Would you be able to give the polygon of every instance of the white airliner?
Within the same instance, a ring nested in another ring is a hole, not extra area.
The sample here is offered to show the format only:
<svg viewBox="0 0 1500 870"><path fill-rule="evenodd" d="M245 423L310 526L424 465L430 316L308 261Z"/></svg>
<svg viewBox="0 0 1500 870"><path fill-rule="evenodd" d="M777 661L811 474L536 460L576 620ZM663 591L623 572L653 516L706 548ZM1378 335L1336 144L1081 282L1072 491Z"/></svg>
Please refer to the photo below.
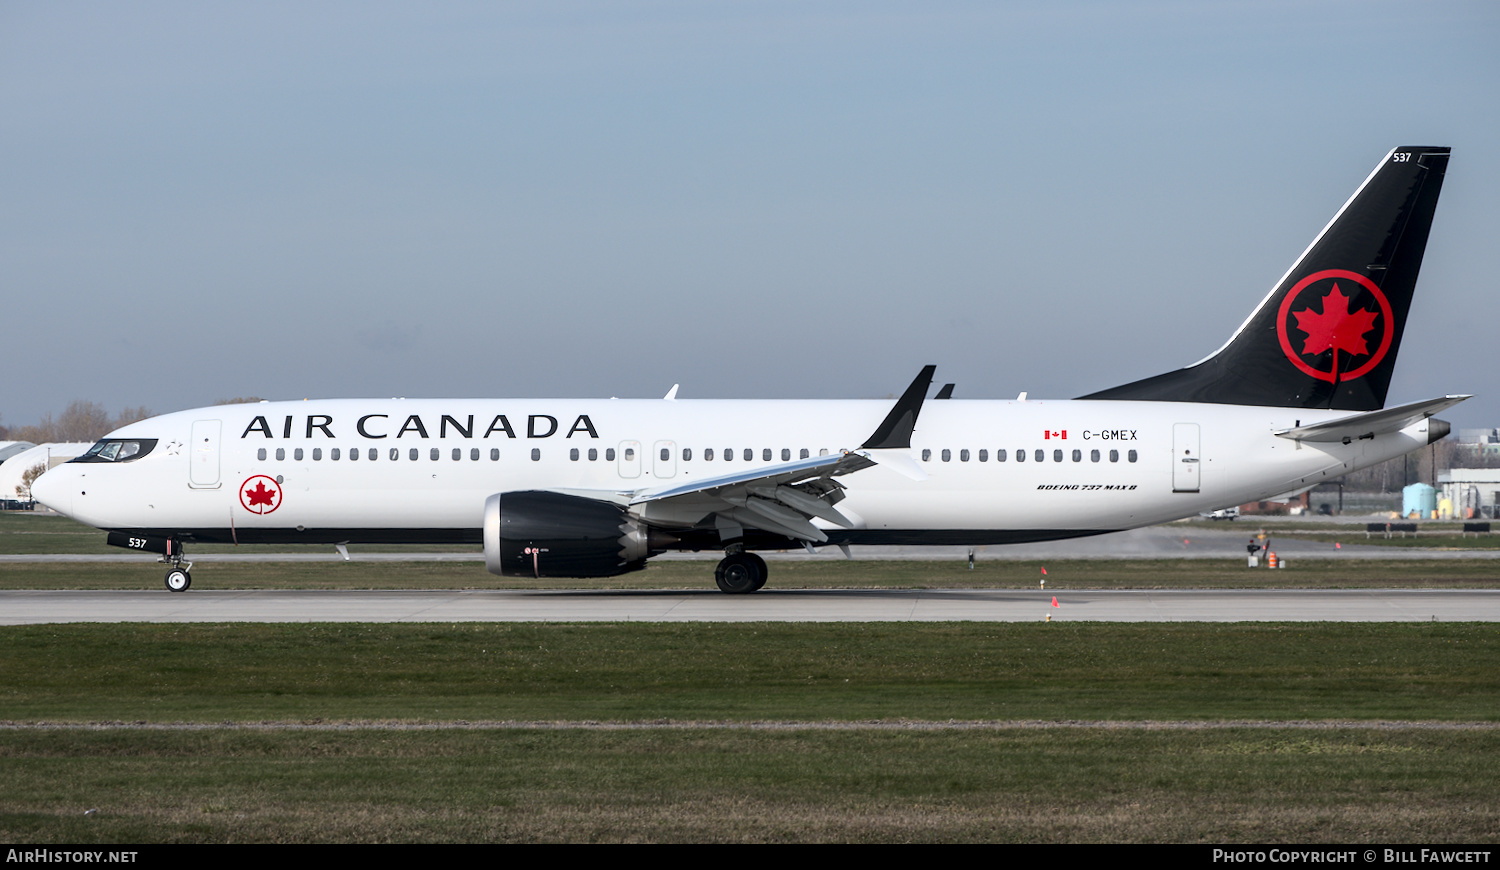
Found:
<svg viewBox="0 0 1500 870"><path fill-rule="evenodd" d="M725 593L754 592L766 582L766 564L753 550L832 544L998 544L1084 536L1143 526L1299 490L1411 451L1447 434L1449 425L1430 417L1468 397L1448 396L1384 409L1386 395L1449 155L1448 148L1400 147L1390 152L1222 348L1192 366L1073 400L968 401L948 398L949 386L925 403L935 367L925 367L898 401L704 401L654 400L325 400L220 406L175 413L127 425L35 482L33 495L47 506L106 531L111 544L163 554L168 589L185 591L191 584L184 548L193 543L483 543L487 568L495 574L542 577L607 577L643 568L649 556L670 550L724 550L715 578Z"/></svg>

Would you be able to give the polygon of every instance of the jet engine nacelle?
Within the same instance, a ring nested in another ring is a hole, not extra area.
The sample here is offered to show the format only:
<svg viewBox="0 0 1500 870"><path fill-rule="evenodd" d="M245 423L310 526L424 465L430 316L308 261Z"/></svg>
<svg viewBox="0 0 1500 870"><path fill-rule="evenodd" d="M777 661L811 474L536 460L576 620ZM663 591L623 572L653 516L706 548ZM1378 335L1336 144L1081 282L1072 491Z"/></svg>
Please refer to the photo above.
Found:
<svg viewBox="0 0 1500 870"><path fill-rule="evenodd" d="M506 576L543 577L607 577L643 569L650 553L650 533L623 506L607 501L547 491L521 491L492 494L485 503L484 544L486 567L491 573Z"/></svg>

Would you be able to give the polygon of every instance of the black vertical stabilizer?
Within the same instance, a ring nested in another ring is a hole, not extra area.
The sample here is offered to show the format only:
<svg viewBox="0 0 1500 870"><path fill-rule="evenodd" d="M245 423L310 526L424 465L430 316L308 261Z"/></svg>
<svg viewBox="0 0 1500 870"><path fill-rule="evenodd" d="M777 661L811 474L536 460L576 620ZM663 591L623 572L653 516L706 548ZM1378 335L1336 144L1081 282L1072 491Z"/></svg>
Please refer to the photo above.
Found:
<svg viewBox="0 0 1500 870"><path fill-rule="evenodd" d="M1081 397L1085 399L1171 401L1366 411L1383 408L1449 156L1449 148L1404 146L1392 150L1224 347L1204 361L1189 367Z"/></svg>

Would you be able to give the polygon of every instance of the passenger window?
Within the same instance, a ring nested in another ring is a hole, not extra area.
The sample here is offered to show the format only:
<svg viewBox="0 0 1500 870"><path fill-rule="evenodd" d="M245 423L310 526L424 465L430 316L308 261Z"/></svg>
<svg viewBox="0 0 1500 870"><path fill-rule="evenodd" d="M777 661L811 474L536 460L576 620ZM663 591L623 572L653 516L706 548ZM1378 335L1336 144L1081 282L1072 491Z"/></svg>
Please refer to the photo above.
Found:
<svg viewBox="0 0 1500 870"><path fill-rule="evenodd" d="M429 456L431 461L438 461L440 458L440 449L436 447L431 447Z"/></svg>
<svg viewBox="0 0 1500 870"><path fill-rule="evenodd" d="M963 462L968 462L970 459L970 451L967 449L961 449L959 459Z"/></svg>
<svg viewBox="0 0 1500 870"><path fill-rule="evenodd" d="M764 448L762 454L762 461L768 462L772 460L772 450L769 448Z"/></svg>
<svg viewBox="0 0 1500 870"><path fill-rule="evenodd" d="M951 450L946 448L941 451L941 458L943 462L947 462L951 461Z"/></svg>
<svg viewBox="0 0 1500 870"><path fill-rule="evenodd" d="M806 459L810 458L810 451L806 448L801 448L799 459Z"/></svg>
<svg viewBox="0 0 1500 870"><path fill-rule="evenodd" d="M597 448L590 448L587 453L587 457L589 461L597 461L598 457L598 453Z"/></svg>
<svg viewBox="0 0 1500 870"><path fill-rule="evenodd" d="M980 449L978 452L978 462L988 462L988 453L987 449Z"/></svg>
<svg viewBox="0 0 1500 870"><path fill-rule="evenodd" d="M624 454L624 458L627 462L635 460L635 452L634 448L625 448Z"/></svg>
<svg viewBox="0 0 1500 870"><path fill-rule="evenodd" d="M285 461L285 448L277 448L275 453L275 457L277 461Z"/></svg>
<svg viewBox="0 0 1500 870"><path fill-rule="evenodd" d="M1034 458L1036 462L1041 462L1045 460L1045 451L1042 449L1036 449L1034 454Z"/></svg>
<svg viewBox="0 0 1500 870"><path fill-rule="evenodd" d="M451 456L453 461L460 461L462 453L461 448L453 448L451 452Z"/></svg>
<svg viewBox="0 0 1500 870"><path fill-rule="evenodd" d="M1137 460L1138 455L1136 450L1133 449L1128 451L1128 461L1134 464Z"/></svg>
<svg viewBox="0 0 1500 870"><path fill-rule="evenodd" d="M540 448L532 448L531 453L531 457L532 461L540 461Z"/></svg>
<svg viewBox="0 0 1500 870"><path fill-rule="evenodd" d="M1114 463L1119 461L1119 450L1112 449L1109 453L1109 461Z"/></svg>
<svg viewBox="0 0 1500 870"><path fill-rule="evenodd" d="M826 447L819 450L819 456L825 456L829 455L829 451Z"/></svg>
<svg viewBox="0 0 1500 870"><path fill-rule="evenodd" d="M1053 455L1053 460L1056 462L1063 462L1063 451L1060 449L1055 449Z"/></svg>
<svg viewBox="0 0 1500 870"><path fill-rule="evenodd" d="M477 448L471 448L470 451L470 457L469 457L471 461L478 461L480 458L480 450Z"/></svg>
<svg viewBox="0 0 1500 870"><path fill-rule="evenodd" d="M571 448L569 453L569 457L571 461L578 461L580 457L580 452L578 448Z"/></svg>
<svg viewBox="0 0 1500 870"><path fill-rule="evenodd" d="M661 448L659 455L662 462L666 462L670 460L670 448Z"/></svg>
<svg viewBox="0 0 1500 870"><path fill-rule="evenodd" d="M1091 451L1090 458L1092 462L1096 463L1100 461L1101 457L1100 451L1096 449Z"/></svg>
<svg viewBox="0 0 1500 870"><path fill-rule="evenodd" d="M267 457L267 449L262 447L257 450L257 459L260 461L265 461Z"/></svg>
<svg viewBox="0 0 1500 870"><path fill-rule="evenodd" d="M781 451L781 457L782 461L789 461L791 458L791 451L787 448L783 448Z"/></svg>
<svg viewBox="0 0 1500 870"><path fill-rule="evenodd" d="M682 455L683 461L691 461L692 457L692 448L683 448Z"/></svg>
<svg viewBox="0 0 1500 870"><path fill-rule="evenodd" d="M995 456L996 462L1003 462L1007 461L1007 450L1003 449L997 449Z"/></svg>
<svg viewBox="0 0 1500 870"><path fill-rule="evenodd" d="M491 448L490 453L490 461L498 461L500 457L500 451L496 448ZM596 451L590 450L591 455L590 458L593 459L592 454Z"/></svg>
<svg viewBox="0 0 1500 870"><path fill-rule="evenodd" d="M753 450L749 448L745 448L743 452L743 457L744 461L753 461Z"/></svg>
<svg viewBox="0 0 1500 870"><path fill-rule="evenodd" d="M332 461L336 461L340 459L341 453L340 448L335 447L330 449L330 458Z"/></svg>
<svg viewBox="0 0 1500 870"><path fill-rule="evenodd" d="M378 457L378 452L377 448L372 447L368 449L368 459L372 460L376 460Z"/></svg>
<svg viewBox="0 0 1500 870"><path fill-rule="evenodd" d="M302 461L304 456L304 452L303 448L295 448L293 454L294 461Z"/></svg>
<svg viewBox="0 0 1500 870"><path fill-rule="evenodd" d="M417 461L419 458L419 449L414 447L409 449L409 460L413 461Z"/></svg>
<svg viewBox="0 0 1500 870"><path fill-rule="evenodd" d="M314 448L312 451L312 459L315 461L320 461L322 458L322 448Z"/></svg>
<svg viewBox="0 0 1500 870"><path fill-rule="evenodd" d="M1072 458L1071 456L1073 462L1082 462L1082 451L1078 449L1074 449L1072 452Z"/></svg>
<svg viewBox="0 0 1500 870"><path fill-rule="evenodd" d="M1026 459L1026 454L1024 450L1016 450L1016 462L1024 462Z"/></svg>
<svg viewBox="0 0 1500 870"><path fill-rule="evenodd" d="M712 461L714 458L714 448L706 448L704 451L704 461Z"/></svg>
<svg viewBox="0 0 1500 870"><path fill-rule="evenodd" d="M921 456L923 462L931 461L932 453L931 449L923 449Z"/></svg>
<svg viewBox="0 0 1500 870"><path fill-rule="evenodd" d="M399 459L399 448L392 447L389 452L389 456L390 460L394 461Z"/></svg>
<svg viewBox="0 0 1500 870"><path fill-rule="evenodd" d="M616 452L614 448L607 448L606 450L605 457L606 461L614 461L616 457Z"/></svg>

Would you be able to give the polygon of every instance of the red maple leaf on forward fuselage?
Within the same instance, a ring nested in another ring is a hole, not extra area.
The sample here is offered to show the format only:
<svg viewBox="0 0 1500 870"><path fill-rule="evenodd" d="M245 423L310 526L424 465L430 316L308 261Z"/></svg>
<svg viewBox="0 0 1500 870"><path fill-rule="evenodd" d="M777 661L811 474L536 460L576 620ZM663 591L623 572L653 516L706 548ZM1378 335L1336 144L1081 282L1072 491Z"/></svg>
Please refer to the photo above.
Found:
<svg viewBox="0 0 1500 870"><path fill-rule="evenodd" d="M1310 308L1294 313L1298 329L1307 334L1302 351L1303 355L1316 355L1331 350L1356 356L1369 354L1364 335L1373 330L1377 313L1361 309L1349 311L1350 298L1346 297L1335 282L1332 289L1322 300L1322 313L1315 312Z"/></svg>
<svg viewBox="0 0 1500 870"><path fill-rule="evenodd" d="M274 498L277 494L275 490L267 489L264 482L258 482L256 488L245 490L247 505L252 507L259 505L271 506Z"/></svg>

